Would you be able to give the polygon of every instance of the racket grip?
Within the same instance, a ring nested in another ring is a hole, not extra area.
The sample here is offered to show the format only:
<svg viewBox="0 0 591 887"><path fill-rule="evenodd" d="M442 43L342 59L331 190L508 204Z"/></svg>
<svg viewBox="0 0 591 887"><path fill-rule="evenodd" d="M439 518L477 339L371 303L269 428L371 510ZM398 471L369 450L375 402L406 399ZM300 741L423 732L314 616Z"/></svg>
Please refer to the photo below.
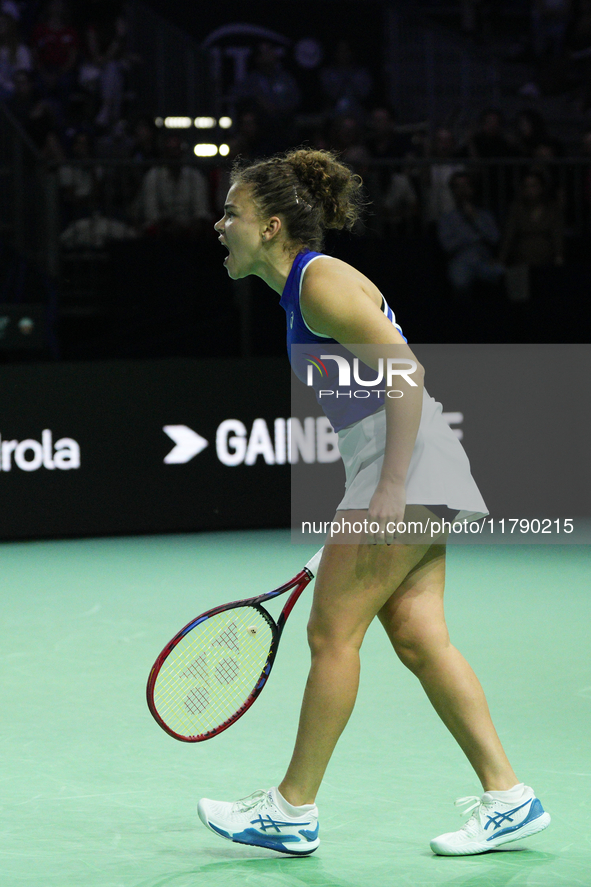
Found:
<svg viewBox="0 0 591 887"><path fill-rule="evenodd" d="M323 548L322 548L306 563L305 568L310 574L313 579L315 576L322 556Z"/></svg>

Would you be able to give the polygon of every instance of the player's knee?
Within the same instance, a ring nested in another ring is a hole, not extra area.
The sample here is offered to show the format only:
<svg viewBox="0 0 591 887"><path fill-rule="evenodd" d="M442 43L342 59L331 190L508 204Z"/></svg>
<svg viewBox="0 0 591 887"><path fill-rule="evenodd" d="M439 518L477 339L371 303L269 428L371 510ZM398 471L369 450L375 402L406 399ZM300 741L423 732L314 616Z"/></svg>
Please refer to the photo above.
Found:
<svg viewBox="0 0 591 887"><path fill-rule="evenodd" d="M444 639L431 633L417 633L396 636L392 641L395 651L401 662L414 674L419 675L428 664L434 659Z"/></svg>
<svg viewBox="0 0 591 887"><path fill-rule="evenodd" d="M416 674L421 670L424 662L424 651L421 644L415 641L403 640L399 640L394 643L394 649L401 662L412 672Z"/></svg>
<svg viewBox="0 0 591 887"><path fill-rule="evenodd" d="M308 643L313 656L328 653L338 654L346 649L359 649L363 638L363 633L346 630L340 626L327 624L310 618L307 629Z"/></svg>

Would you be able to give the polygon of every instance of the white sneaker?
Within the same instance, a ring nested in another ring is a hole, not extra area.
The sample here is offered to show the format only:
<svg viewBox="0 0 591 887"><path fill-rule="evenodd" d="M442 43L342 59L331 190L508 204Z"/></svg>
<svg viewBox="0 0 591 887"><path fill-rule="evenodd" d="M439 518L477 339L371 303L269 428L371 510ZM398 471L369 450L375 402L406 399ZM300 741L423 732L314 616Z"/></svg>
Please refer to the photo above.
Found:
<svg viewBox="0 0 591 887"><path fill-rule="evenodd" d="M458 799L455 804L464 808L462 815L473 812L470 818L460 830L441 835L430 842L431 850L438 855L456 856L482 853L498 847L503 844L523 839L543 830L550 824L551 817L544 809L531 788L521 784L522 793L515 792L514 796L508 801L500 801L487 791L481 797L473 796Z"/></svg>
<svg viewBox="0 0 591 887"><path fill-rule="evenodd" d="M297 855L306 855L312 853L319 845L318 809L314 804L303 815L296 817L284 814L278 805L277 788L272 788L267 792L260 790L245 798L234 802L222 802L203 798L199 801L198 814L203 824L219 835L235 842L263 847L286 853Z"/></svg>

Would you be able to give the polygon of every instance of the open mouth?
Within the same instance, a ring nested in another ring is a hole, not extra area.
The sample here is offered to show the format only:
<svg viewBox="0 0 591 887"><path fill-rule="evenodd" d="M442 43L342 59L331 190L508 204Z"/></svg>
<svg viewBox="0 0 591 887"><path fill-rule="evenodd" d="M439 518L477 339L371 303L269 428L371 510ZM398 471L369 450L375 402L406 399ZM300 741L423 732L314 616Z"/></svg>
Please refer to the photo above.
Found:
<svg viewBox="0 0 591 887"><path fill-rule="evenodd" d="M230 253L230 249L226 242L225 242L220 238L218 238L220 244L228 250L228 254L225 258L224 260L224 264L226 263L229 257Z"/></svg>

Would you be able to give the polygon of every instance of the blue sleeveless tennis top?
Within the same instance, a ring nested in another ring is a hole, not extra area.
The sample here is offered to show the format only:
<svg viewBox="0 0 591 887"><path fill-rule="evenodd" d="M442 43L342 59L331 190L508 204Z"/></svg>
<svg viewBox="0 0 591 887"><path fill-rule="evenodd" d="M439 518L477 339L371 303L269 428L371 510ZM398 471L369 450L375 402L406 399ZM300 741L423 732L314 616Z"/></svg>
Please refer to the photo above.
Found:
<svg viewBox="0 0 591 887"><path fill-rule="evenodd" d="M308 264L324 253L304 249L295 259L281 296L280 305L284 308L287 318L287 350L292 368L299 380L306 384L308 367L313 360L318 360L323 348L330 350L333 345L335 354L339 349L344 350L335 339L315 333L305 323L300 306L300 296L303 273ZM346 390L338 386L338 367L334 359L323 363L323 376L318 372L313 373L313 386L317 399L336 433L374 413L384 405L384 396L371 391L372 397L355 396L356 391L367 393L367 388L353 380ZM390 306L382 295L382 310L407 342ZM365 379L375 377L375 372L360 361L360 377ZM334 397L319 396L319 391L328 389L336 392ZM303 349L292 349L292 345L309 345L311 350L304 355Z"/></svg>

